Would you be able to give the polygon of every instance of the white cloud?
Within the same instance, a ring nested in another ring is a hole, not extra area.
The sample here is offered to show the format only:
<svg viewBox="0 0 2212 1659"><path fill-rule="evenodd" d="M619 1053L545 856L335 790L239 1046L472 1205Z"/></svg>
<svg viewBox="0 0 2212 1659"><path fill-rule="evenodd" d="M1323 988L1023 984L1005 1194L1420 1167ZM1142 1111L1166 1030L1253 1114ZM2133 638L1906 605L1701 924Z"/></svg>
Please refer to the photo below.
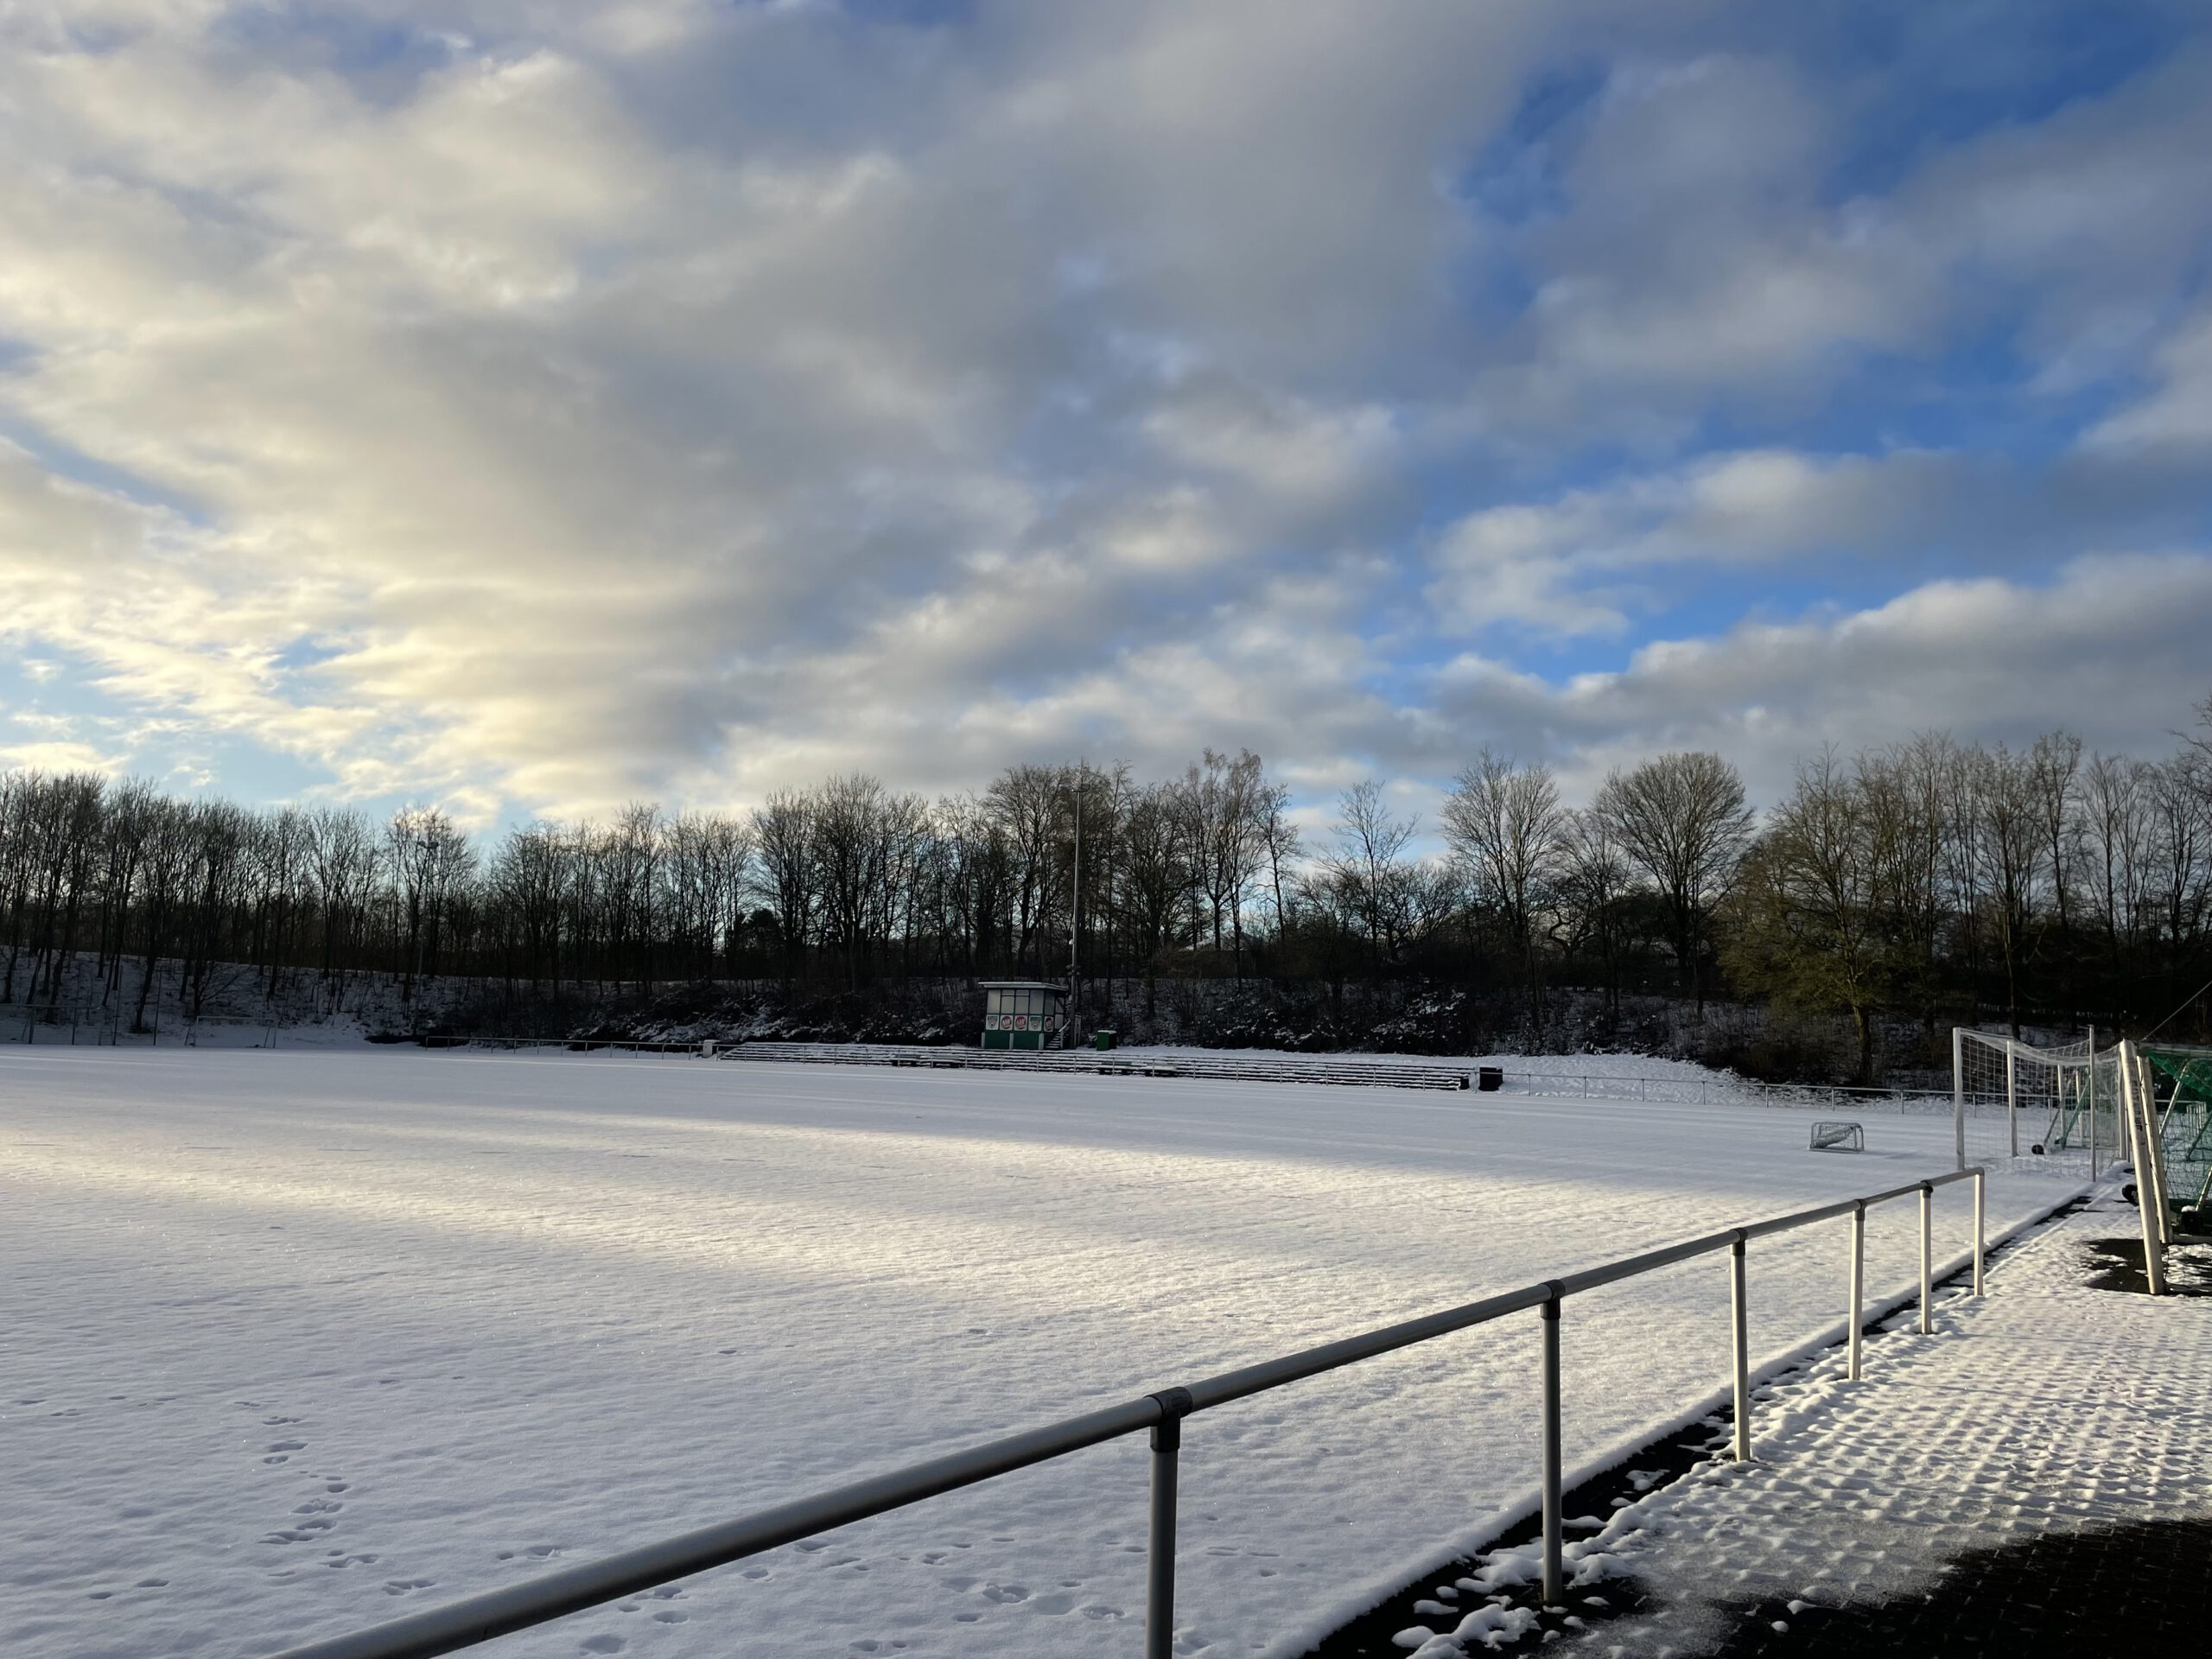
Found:
<svg viewBox="0 0 2212 1659"><path fill-rule="evenodd" d="M2084 446L2090 453L2114 456L2142 455L2153 459L2200 459L2212 448L2212 308L2190 318L2161 343L2153 359L2160 384L2149 395L2096 424L2084 437Z"/></svg>
<svg viewBox="0 0 2212 1659"><path fill-rule="evenodd" d="M1891 558L1901 589L1929 568L2024 578L2084 548L2169 547L2202 497L2179 472L2151 490L2118 465L2203 435L2202 334L2138 318L2185 311L2201 213L2180 156L2211 105L2196 56L2017 130L1930 145L1893 189L1839 188L1853 97L1778 41L1726 6L1517 3L982 6L942 25L817 6L378 4L375 49L319 35L320 15L143 2L0 23L0 639L32 661L65 653L106 696L188 734L251 740L354 791L575 812L646 794L728 801L850 766L931 789L976 782L1010 760L1086 749L1164 766L1205 745L1251 743L1319 789L1380 765L1436 766L1468 739L1465 697L1585 753L1649 732L1664 688L1762 658L1753 632L1646 650L1619 672L1544 691L1495 625L1628 652L1662 621L1676 579L1816 580L1821 560ZM2149 391L2059 462L2016 462L1999 438L1944 447L1853 414L1859 442L1834 437L1821 400L1872 359L1935 359L1979 321L1969 296L1993 283L2029 318L2036 400L2147 371ZM1542 168L1555 196L1510 221L1489 216L1463 181L1515 136L1542 78L1604 54L1599 89ZM1479 632L1489 665L1426 678L1443 645Z"/></svg>
<svg viewBox="0 0 2212 1659"><path fill-rule="evenodd" d="M1926 730L1948 730L1964 739L2023 741L2061 726L2105 748L2162 753L2205 689L2201 632L2212 612L2212 556L2187 554L2081 556L2045 585L1989 579L1927 582L1872 608L1739 626L1713 638L1663 640L1638 649L1623 670L1584 676L1560 690L1472 655L1451 663L1437 677L1437 699L1460 733L1504 732L1522 752L1557 758L1576 791L1591 790L1608 768L1665 748L1711 747L1739 761L1765 801L1786 787L1795 760L1829 741L1874 747Z"/></svg>

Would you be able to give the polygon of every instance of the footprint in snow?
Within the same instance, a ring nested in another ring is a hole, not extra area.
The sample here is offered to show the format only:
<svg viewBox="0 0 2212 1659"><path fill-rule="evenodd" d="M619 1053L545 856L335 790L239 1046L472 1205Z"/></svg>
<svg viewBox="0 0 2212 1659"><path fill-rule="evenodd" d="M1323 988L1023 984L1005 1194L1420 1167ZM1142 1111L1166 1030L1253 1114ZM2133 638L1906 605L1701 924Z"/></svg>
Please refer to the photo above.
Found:
<svg viewBox="0 0 2212 1659"><path fill-rule="evenodd" d="M609 1635L598 1635L582 1639L580 1649L586 1653L604 1655L621 1652L626 1646L625 1639L618 1636Z"/></svg>
<svg viewBox="0 0 2212 1659"><path fill-rule="evenodd" d="M987 1584L982 1593L987 1600L1003 1605L1019 1603L1027 1600L1029 1592L1025 1587L1015 1585L1003 1586L995 1583Z"/></svg>
<svg viewBox="0 0 2212 1659"><path fill-rule="evenodd" d="M335 1522L325 1518L315 1518L302 1522L296 1527L276 1529L264 1536L264 1543L289 1544L314 1541L335 1526Z"/></svg>

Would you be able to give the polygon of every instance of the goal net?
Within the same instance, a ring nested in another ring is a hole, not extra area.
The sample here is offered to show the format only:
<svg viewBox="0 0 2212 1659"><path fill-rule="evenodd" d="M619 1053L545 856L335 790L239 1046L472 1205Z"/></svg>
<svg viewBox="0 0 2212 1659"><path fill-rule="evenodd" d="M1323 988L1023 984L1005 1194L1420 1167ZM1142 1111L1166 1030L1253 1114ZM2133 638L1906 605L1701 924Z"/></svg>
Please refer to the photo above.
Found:
<svg viewBox="0 0 2212 1659"><path fill-rule="evenodd" d="M2072 1179L2094 1179L2126 1157L2120 1050L2098 1048L2094 1039L2047 1048L1971 1028L1954 1030L1954 1103L1960 1162L2051 1173Z"/></svg>
<svg viewBox="0 0 2212 1659"><path fill-rule="evenodd" d="M2162 1173L2164 1199L2183 1230L2194 1233L2212 1231L2205 1217L2205 1206L2212 1196L2212 1048L2148 1044L2134 1046L2140 1055L2145 1096L2154 1118L2164 1160Z"/></svg>

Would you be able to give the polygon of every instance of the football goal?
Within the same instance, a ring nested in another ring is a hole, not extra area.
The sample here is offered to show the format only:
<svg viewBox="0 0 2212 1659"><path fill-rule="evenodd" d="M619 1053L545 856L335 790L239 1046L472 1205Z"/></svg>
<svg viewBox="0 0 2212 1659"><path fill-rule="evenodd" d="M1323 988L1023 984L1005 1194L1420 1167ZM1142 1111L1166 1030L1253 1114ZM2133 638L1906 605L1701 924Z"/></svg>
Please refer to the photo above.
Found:
<svg viewBox="0 0 2212 1659"><path fill-rule="evenodd" d="M2096 1179L2115 1162L2126 1161L2120 1051L2099 1048L2094 1035L2079 1042L2047 1048L1968 1027L1953 1032L1954 1097L1956 1149L1960 1163L2014 1160L2076 1179Z"/></svg>
<svg viewBox="0 0 2212 1659"><path fill-rule="evenodd" d="M1974 1029L1955 1028L1953 1035L1955 1136L1958 1161L2021 1171L2042 1170L2094 1180L2115 1166L2126 1166L2141 1218L2148 1275L2154 1294L2164 1291L2162 1251L2177 1230L2206 1230L2205 1205L2212 1194L2212 1049L2124 1041L2100 1049L2094 1034L2076 1044L2043 1047Z"/></svg>

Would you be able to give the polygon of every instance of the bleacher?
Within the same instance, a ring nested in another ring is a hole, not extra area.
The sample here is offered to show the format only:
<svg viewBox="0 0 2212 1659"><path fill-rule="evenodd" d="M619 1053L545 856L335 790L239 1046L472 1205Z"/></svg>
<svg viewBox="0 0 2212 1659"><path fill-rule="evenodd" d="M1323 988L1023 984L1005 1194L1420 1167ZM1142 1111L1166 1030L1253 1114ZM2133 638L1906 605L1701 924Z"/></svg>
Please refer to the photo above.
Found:
<svg viewBox="0 0 2212 1659"><path fill-rule="evenodd" d="M977 1070L1073 1072L1112 1076L1191 1077L1355 1086L1465 1090L1471 1085L1466 1068L1446 1064L1338 1055L1224 1055L1085 1050L1013 1051L938 1046L758 1041L739 1044L718 1052L718 1058L741 1060Z"/></svg>

